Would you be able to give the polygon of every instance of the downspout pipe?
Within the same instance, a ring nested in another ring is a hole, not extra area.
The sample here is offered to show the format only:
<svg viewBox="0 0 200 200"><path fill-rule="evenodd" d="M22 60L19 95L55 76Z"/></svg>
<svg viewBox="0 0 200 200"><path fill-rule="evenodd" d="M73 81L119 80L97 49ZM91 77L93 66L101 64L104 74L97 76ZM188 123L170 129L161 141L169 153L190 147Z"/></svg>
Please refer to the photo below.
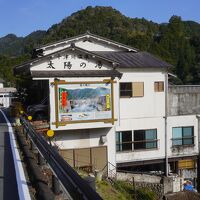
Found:
<svg viewBox="0 0 200 200"><path fill-rule="evenodd" d="M165 114L164 118L165 122L165 175L167 178L169 173L168 164L168 142L167 125L168 109L168 69L165 74Z"/></svg>
<svg viewBox="0 0 200 200"><path fill-rule="evenodd" d="M196 115L198 122L198 131L197 135L198 137L198 150L199 152L197 162L197 191L200 192L200 169L199 171L200 167L200 115Z"/></svg>

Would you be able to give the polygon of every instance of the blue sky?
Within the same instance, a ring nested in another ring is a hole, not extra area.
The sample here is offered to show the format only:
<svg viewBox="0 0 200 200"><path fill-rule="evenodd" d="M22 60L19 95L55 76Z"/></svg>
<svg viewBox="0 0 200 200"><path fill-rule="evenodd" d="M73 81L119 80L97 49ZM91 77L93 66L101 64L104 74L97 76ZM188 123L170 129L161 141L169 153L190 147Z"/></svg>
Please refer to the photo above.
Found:
<svg viewBox="0 0 200 200"><path fill-rule="evenodd" d="M86 8L88 6L111 6L119 11L126 16L134 18L135 17L141 18L143 17L149 20L160 23L163 22L168 22L169 18L173 15L181 16L183 20L192 20L200 23L200 16L199 12L200 6L200 0L0 0L0 37L4 36L9 33L13 33L19 36L25 36L36 30L47 30L52 25L60 22L64 18L79 10Z"/></svg>

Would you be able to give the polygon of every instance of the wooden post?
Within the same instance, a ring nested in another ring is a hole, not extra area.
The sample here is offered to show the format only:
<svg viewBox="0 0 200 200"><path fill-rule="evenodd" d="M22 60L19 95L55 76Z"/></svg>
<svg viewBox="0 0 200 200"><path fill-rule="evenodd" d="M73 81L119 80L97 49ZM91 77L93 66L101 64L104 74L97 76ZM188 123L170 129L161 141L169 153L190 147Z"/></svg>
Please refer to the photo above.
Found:
<svg viewBox="0 0 200 200"><path fill-rule="evenodd" d="M132 178L133 186L133 199L136 200L137 200L136 190L134 177Z"/></svg>

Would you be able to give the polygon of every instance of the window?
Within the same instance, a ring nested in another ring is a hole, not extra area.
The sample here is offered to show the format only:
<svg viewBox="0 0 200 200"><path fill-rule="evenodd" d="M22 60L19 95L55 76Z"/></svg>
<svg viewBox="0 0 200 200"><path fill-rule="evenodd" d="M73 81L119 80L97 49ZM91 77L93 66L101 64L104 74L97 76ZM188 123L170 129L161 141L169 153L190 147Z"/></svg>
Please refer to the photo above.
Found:
<svg viewBox="0 0 200 200"><path fill-rule="evenodd" d="M135 97L143 97L144 95L144 83L142 82L133 82L132 85L133 93L132 91L132 96Z"/></svg>
<svg viewBox="0 0 200 200"><path fill-rule="evenodd" d="M121 132L117 132L116 135L116 150L119 151L125 151L132 150L132 131L125 131Z"/></svg>
<svg viewBox="0 0 200 200"><path fill-rule="evenodd" d="M132 82L128 82L124 83L120 83L120 96L123 97L143 97L144 95L144 82L136 82L130 83Z"/></svg>
<svg viewBox="0 0 200 200"><path fill-rule="evenodd" d="M120 97L132 97L132 83L131 82L128 82L124 83L120 83Z"/></svg>
<svg viewBox="0 0 200 200"><path fill-rule="evenodd" d="M195 144L194 143L194 127L192 126L190 127L176 127L172 128L172 146L189 145Z"/></svg>
<svg viewBox="0 0 200 200"><path fill-rule="evenodd" d="M134 131L134 149L148 149L157 148L157 129L152 129L150 130L138 130Z"/></svg>
<svg viewBox="0 0 200 200"><path fill-rule="evenodd" d="M162 81L156 81L158 82L154 82L154 91L157 92L163 92L164 90L164 82Z"/></svg>

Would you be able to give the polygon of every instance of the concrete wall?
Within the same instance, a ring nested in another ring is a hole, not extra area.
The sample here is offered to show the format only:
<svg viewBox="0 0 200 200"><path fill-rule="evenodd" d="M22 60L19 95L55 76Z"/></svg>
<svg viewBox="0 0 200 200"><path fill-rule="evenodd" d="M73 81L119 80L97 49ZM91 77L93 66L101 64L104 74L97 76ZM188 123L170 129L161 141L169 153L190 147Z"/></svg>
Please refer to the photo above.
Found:
<svg viewBox="0 0 200 200"><path fill-rule="evenodd" d="M129 173L117 172L117 179L120 180L124 181L133 182L133 176L134 178L136 188L148 188L156 193L160 198L165 194L171 192L178 192L182 190L183 178L173 176L169 177L163 177L154 175L142 174L133 174Z"/></svg>
<svg viewBox="0 0 200 200"><path fill-rule="evenodd" d="M129 173L117 172L117 178L118 180L122 180L126 181L131 182L133 181L133 177L134 177L134 181L137 182L153 183L157 183L157 184L161 183L162 178L163 177L154 175L142 174L133 174Z"/></svg>
<svg viewBox="0 0 200 200"><path fill-rule="evenodd" d="M185 85L187 86L171 86L169 87L168 100L168 114L169 116L184 115L199 114L200 112L200 86L189 86Z"/></svg>

